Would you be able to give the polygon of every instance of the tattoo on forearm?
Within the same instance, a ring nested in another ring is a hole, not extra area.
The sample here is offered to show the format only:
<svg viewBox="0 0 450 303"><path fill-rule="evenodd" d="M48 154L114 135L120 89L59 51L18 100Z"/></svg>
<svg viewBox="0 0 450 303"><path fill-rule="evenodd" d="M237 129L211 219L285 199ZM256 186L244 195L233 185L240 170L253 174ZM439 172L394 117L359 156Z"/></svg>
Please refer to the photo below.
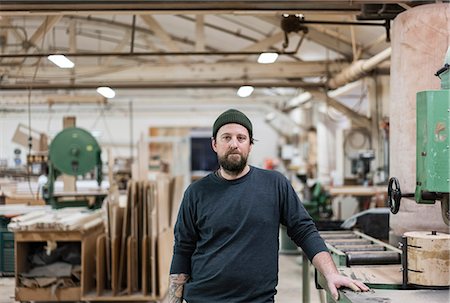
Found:
<svg viewBox="0 0 450 303"><path fill-rule="evenodd" d="M180 273L182 274L171 274L169 278L169 303L182 303L183 299L183 294L184 284L186 283L190 276L186 274Z"/></svg>

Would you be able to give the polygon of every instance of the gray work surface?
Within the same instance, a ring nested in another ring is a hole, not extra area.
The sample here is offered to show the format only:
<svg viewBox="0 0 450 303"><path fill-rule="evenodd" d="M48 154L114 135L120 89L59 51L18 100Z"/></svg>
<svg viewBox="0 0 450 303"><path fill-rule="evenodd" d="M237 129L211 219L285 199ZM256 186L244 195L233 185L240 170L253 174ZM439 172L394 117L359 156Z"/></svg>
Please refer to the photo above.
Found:
<svg viewBox="0 0 450 303"><path fill-rule="evenodd" d="M450 300L450 289L438 290L425 289L411 290L403 290L381 289L376 289L365 292L354 292L350 290L346 290L340 291L340 298L339 302L366 303L448 303Z"/></svg>

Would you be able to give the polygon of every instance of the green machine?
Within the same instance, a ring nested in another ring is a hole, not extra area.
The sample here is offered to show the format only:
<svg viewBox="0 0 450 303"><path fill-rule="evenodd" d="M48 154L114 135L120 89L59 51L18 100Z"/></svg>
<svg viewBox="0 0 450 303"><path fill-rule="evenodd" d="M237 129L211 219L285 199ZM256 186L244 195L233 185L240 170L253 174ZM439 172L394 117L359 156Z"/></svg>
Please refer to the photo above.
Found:
<svg viewBox="0 0 450 303"><path fill-rule="evenodd" d="M77 192L69 193L61 193L55 194L55 182L58 176L62 174L73 176L78 176L83 175L95 169L97 183L100 189L102 177L101 149L94 137L87 131L83 129L74 127L70 127L65 129L56 135L52 141L49 148L48 177L48 181L43 187L43 197L48 205L49 203L54 208L59 208L69 206L87 206L91 208L96 208L100 207L106 194L99 190L86 193Z"/></svg>
<svg viewBox="0 0 450 303"><path fill-rule="evenodd" d="M394 177L389 180L388 189L388 203L392 213L396 214L399 211L401 198L413 198L418 203L429 204L433 204L440 199L443 220L448 226L450 217L449 208L450 178L450 134L449 130L450 126L450 47L449 47L443 67L437 71L435 75L441 79L441 90L434 90L422 91L417 93L416 102L417 128L416 147L416 186L415 193L410 193L402 194L398 179Z"/></svg>

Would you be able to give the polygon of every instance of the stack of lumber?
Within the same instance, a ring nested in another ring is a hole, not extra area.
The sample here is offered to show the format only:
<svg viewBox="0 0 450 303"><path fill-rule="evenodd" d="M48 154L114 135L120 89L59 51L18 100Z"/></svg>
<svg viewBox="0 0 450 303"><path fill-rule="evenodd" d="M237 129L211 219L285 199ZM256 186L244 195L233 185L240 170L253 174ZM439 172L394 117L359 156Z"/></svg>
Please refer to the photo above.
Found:
<svg viewBox="0 0 450 303"><path fill-rule="evenodd" d="M172 224L174 215L178 210L178 204L180 200L180 191L181 179L173 178L166 174L159 173L150 181L138 181L132 180L128 181L126 206L121 208L118 197L111 193L105 202L107 216L106 233L97 239L96 272L96 295L89 294L89 299L94 300L100 298L113 300L118 298L134 300L157 300L165 296L168 288L168 277L173 245L173 231Z"/></svg>
<svg viewBox="0 0 450 303"><path fill-rule="evenodd" d="M8 204L4 205L0 205L0 216L11 217L18 216L16 215L21 215L36 211L47 211L51 210L51 206L47 205L38 205L18 204Z"/></svg>
<svg viewBox="0 0 450 303"><path fill-rule="evenodd" d="M33 231L81 231L90 229L103 223L102 214L101 210L92 211L85 208L66 208L58 210L50 209L33 211L23 215L12 218L8 226L9 230L14 232Z"/></svg>

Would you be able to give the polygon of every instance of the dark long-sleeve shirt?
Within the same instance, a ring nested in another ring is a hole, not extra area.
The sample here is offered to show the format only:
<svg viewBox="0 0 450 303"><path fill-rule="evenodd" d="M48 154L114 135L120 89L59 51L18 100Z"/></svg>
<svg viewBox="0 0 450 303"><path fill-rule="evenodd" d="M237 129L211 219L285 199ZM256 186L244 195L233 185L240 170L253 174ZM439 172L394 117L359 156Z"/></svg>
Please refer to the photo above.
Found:
<svg viewBox="0 0 450 303"><path fill-rule="evenodd" d="M310 260L318 253L327 249L312 220L302 205L297 195L287 179L277 172L252 167L248 173L240 179L228 181L212 174L190 185L184 195L175 227L175 238L174 253L170 273L185 273L192 276L184 288L184 298L188 303L253 302L273 302L278 278L279 223L286 225L288 234L295 243L302 248Z"/></svg>

